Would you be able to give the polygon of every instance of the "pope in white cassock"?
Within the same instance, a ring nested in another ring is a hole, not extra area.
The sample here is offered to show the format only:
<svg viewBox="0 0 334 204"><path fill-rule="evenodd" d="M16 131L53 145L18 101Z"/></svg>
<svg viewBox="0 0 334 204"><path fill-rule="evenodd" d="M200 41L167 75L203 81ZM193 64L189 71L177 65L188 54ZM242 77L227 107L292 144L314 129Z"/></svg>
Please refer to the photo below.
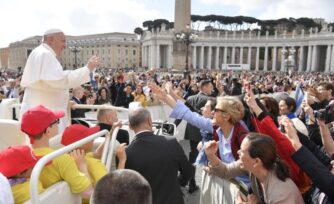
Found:
<svg viewBox="0 0 334 204"><path fill-rule="evenodd" d="M100 58L96 56L90 58L86 66L75 70L66 70L64 71L58 59L63 51L66 47L66 41L64 33L58 29L53 29L45 32L42 44L35 48L28 57L21 81L21 86L26 88L25 89L24 95L21 107L21 115L30 108L40 104L52 110L63 110L67 115L67 111L69 103L69 89L77 87L90 81L89 75L100 63ZM61 119L59 126L59 133L62 133L65 127L69 126L68 115Z"/></svg>

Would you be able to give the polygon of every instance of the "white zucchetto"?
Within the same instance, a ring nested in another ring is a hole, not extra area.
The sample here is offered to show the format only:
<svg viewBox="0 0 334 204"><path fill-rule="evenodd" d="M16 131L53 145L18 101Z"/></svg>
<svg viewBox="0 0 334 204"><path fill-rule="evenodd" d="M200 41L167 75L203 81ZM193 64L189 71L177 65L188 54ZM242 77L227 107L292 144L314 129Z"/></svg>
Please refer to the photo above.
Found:
<svg viewBox="0 0 334 204"><path fill-rule="evenodd" d="M59 29L51 29L47 30L44 34L44 36L51 35L49 34L63 33L63 31Z"/></svg>

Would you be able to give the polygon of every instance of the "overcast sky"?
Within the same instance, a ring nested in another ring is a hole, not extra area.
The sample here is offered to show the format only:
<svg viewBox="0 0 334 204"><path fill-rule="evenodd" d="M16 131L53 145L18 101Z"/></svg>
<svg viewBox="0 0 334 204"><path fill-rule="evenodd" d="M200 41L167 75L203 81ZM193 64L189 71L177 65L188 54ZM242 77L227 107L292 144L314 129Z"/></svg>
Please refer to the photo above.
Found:
<svg viewBox="0 0 334 204"><path fill-rule="evenodd" d="M55 1L45 0L3 0L0 5L0 47L7 47L9 43L21 40L36 35L42 35L44 31L53 28L59 28L69 35L79 35L112 32L126 32L133 33L134 28L138 27L142 27L142 22L146 20L151 20L159 18L166 19L170 21L174 21L174 10L175 0L59 0ZM334 22L334 15L332 11L334 4L334 0L192 0L192 6L191 13L199 15L207 15L211 14L233 16L241 15L252 16L261 19L274 19L286 17L292 17L297 18L302 17L323 18L328 22Z"/></svg>

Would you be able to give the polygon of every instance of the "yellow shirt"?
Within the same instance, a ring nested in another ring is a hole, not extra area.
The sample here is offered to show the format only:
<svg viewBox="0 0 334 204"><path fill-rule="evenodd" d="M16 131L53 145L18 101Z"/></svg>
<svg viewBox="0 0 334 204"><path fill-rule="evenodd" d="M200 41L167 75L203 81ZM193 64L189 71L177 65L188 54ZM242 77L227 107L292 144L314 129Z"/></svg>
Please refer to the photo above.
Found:
<svg viewBox="0 0 334 204"><path fill-rule="evenodd" d="M105 175L107 174L107 170L105 165L102 163L100 159L97 159L93 157L93 153L91 152L86 154L86 159L88 171L89 172L92 185L95 186L98 181Z"/></svg>
<svg viewBox="0 0 334 204"><path fill-rule="evenodd" d="M134 101L139 102L140 102L143 107L146 107L148 103L147 99L146 98L145 94L140 94L139 96L134 92L133 91Z"/></svg>
<svg viewBox="0 0 334 204"><path fill-rule="evenodd" d="M13 194L15 204L20 204L25 202L29 200L30 198L30 182L29 180L23 183L17 184L11 187ZM41 193L45 190L44 189L41 182L38 182L38 192Z"/></svg>
<svg viewBox="0 0 334 204"><path fill-rule="evenodd" d="M56 183L60 181L66 181L69 185L72 193L79 193L85 191L89 187L90 183L89 178L79 171L75 162L73 158L68 154L64 154L60 156L53 159L50 165L44 167L42 171L40 176L40 180L45 188L47 188ZM35 148L34 153L38 156L42 156L50 153L54 151L53 149L46 147L41 148Z"/></svg>

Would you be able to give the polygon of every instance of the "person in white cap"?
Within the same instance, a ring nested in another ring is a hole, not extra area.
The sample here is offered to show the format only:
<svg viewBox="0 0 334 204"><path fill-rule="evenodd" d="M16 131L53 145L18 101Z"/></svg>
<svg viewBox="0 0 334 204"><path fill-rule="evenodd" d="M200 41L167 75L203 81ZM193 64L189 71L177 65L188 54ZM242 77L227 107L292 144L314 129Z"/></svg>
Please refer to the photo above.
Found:
<svg viewBox="0 0 334 204"><path fill-rule="evenodd" d="M69 89L79 86L90 81L90 73L94 71L94 69L100 65L100 58L97 56L92 56L84 67L74 70L64 70L58 59L66 46L66 40L63 31L56 29L51 29L44 33L42 44L34 49L29 56L22 76L21 86L25 88L21 109L21 115L30 108L39 104L41 104L50 109L55 110L63 110L66 114L69 101ZM68 124L67 116L60 121L59 132L61 133Z"/></svg>

